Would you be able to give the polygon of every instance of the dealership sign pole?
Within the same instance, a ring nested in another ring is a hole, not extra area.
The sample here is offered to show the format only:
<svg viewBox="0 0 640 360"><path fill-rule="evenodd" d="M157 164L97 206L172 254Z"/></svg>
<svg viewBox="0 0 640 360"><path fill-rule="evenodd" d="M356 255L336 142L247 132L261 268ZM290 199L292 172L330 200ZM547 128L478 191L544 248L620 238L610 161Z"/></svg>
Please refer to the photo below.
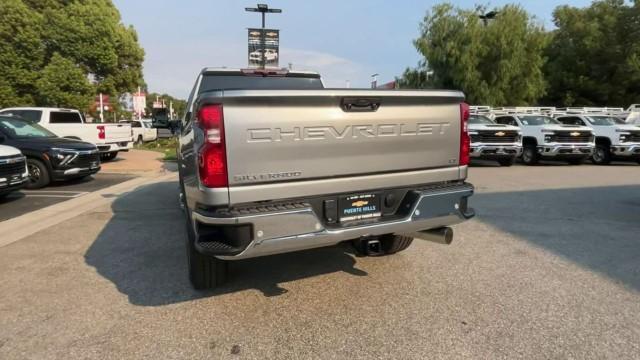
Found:
<svg viewBox="0 0 640 360"><path fill-rule="evenodd" d="M256 8L245 8L245 11L252 12L260 12L262 19L262 25L260 39L260 55L261 53L260 62L261 67L263 70L266 66L266 44L265 35L266 31L265 26L265 21L266 13L282 13L282 9L275 9L269 8L267 4L258 4Z"/></svg>

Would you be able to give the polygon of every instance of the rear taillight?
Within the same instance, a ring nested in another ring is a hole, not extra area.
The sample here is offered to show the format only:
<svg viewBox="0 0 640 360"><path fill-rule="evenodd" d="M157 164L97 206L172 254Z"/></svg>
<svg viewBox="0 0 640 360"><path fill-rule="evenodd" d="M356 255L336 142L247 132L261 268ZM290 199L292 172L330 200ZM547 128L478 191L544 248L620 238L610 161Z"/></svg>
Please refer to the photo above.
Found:
<svg viewBox="0 0 640 360"><path fill-rule="evenodd" d="M224 187L228 186L224 132L223 107L218 104L215 105L203 105L198 112L196 121L198 125L202 130L204 134L204 144L200 149L198 155L199 176L202 184L207 187L212 188Z"/></svg>
<svg viewBox="0 0 640 360"><path fill-rule="evenodd" d="M468 165L470 160L470 139L468 131L468 122L470 115L470 109L468 103L461 103L460 106L461 121L460 142L460 149L459 166Z"/></svg>
<svg viewBox="0 0 640 360"><path fill-rule="evenodd" d="M98 134L98 139L103 140L105 139L105 127L100 125L101 126L97 126Z"/></svg>

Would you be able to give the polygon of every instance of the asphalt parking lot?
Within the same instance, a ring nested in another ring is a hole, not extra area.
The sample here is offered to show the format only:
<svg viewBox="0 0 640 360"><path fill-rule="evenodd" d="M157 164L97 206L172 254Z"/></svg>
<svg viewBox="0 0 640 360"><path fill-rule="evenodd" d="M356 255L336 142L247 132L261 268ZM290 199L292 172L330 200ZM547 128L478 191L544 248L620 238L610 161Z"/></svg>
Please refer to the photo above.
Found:
<svg viewBox="0 0 640 360"><path fill-rule="evenodd" d="M500 168L488 165L471 168L470 180L478 188L472 202L479 217L455 228L455 240L451 247L418 241L407 251L392 257L372 258L354 256L348 245L232 263L230 283L214 292L195 292L188 284L185 266L183 218L177 202L177 180L153 183L118 198L114 202L0 249L0 358L98 359L149 358L173 359L264 358L301 359L313 358L478 359L548 358L601 359L637 359L640 350L640 167L636 166L549 166Z"/></svg>
<svg viewBox="0 0 640 360"><path fill-rule="evenodd" d="M82 196L94 191L109 187L126 181L135 177L134 175L124 174L115 174L99 173L91 177L74 181L55 183L45 188L36 190L23 190L9 194L6 198L0 200L0 222L49 206Z"/></svg>

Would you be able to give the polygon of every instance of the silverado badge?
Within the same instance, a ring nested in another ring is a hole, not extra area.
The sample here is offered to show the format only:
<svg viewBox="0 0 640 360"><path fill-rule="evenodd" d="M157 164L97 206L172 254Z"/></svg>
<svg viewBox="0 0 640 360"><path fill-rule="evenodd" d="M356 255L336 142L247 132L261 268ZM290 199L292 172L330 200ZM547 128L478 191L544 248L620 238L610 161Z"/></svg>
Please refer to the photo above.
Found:
<svg viewBox="0 0 640 360"><path fill-rule="evenodd" d="M369 201L364 201L360 200L362 201L357 201L352 203L352 207L361 207L365 206L369 204Z"/></svg>
<svg viewBox="0 0 640 360"><path fill-rule="evenodd" d="M506 133L501 131L496 133L495 132L495 136L501 137L506 135Z"/></svg>

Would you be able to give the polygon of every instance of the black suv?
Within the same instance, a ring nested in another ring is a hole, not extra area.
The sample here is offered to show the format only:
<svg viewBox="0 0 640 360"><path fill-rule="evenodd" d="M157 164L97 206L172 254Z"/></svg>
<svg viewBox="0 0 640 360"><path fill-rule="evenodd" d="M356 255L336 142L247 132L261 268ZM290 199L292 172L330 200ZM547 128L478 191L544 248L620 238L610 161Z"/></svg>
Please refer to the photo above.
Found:
<svg viewBox="0 0 640 360"><path fill-rule="evenodd" d="M18 117L0 115L0 144L12 146L19 149L27 158L27 164L29 175L29 181L26 187L32 189L41 188L48 185L51 181L61 181L85 177L97 173L100 169L100 160L99 153L95 145L81 141L59 137L41 126Z"/></svg>

